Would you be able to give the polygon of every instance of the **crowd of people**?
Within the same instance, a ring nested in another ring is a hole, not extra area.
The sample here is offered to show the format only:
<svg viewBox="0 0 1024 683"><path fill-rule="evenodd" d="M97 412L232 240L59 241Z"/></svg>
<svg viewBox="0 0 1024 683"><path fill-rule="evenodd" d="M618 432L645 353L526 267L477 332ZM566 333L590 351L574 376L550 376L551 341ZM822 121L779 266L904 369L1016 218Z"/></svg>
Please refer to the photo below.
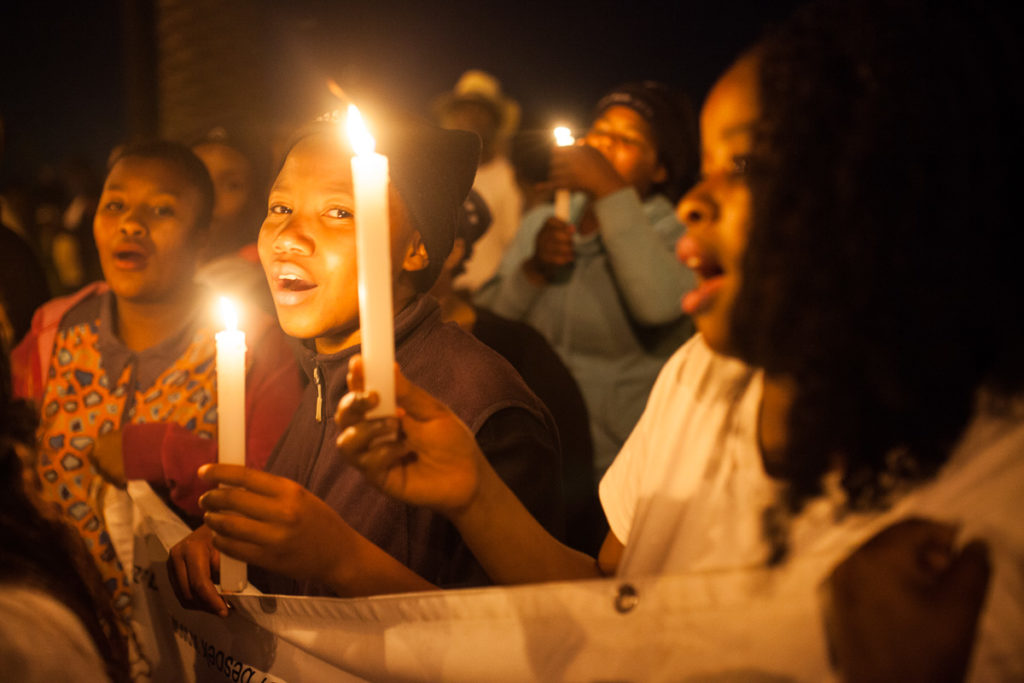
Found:
<svg viewBox="0 0 1024 683"><path fill-rule="evenodd" d="M718 79L697 114L686 95L651 80L616 85L596 103L592 123L573 146L543 146L542 178L530 167L536 141L515 134L519 110L492 75L470 70L422 117L395 112L376 120L377 149L388 157L397 413L371 419L379 396L365 389L361 351L351 150L336 133L340 114L328 114L292 134L273 175L253 142L216 128L192 140L131 142L113 151L101 190L63 220L92 215L88 248L75 249L82 273L94 250L101 278L91 283L58 277L53 239L31 243L5 227L4 260L49 256L37 279L2 278L4 324L0 568L0 660L12 671L59 671L62 662L27 656L17 632L57 633L79 665L125 681L133 650L131 585L105 526L104 501L129 479L146 479L194 530L169 552L168 571L182 604L224 616L229 608L216 584L222 555L249 562L253 584L268 593L343 597L618 576L767 571L816 595L836 674L844 680L1017 680L1024 678L1024 528L1017 521L1024 480L1024 299L1008 238L1014 218L1012 166L1021 148L1022 58L1014 22L983 2L958 7L913 0L818 0L801 9L746 50ZM216 464L217 410L211 292L229 291L242 302L247 344L246 465ZM570 191L568 215L556 208L555 194Z"/></svg>

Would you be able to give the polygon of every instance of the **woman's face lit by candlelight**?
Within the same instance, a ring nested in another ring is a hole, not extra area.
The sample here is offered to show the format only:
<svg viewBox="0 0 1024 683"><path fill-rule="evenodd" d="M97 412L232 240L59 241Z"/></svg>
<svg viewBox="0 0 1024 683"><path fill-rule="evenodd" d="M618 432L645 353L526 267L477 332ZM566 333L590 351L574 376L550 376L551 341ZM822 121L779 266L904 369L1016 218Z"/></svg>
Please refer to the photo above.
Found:
<svg viewBox="0 0 1024 683"><path fill-rule="evenodd" d="M748 161L753 150L755 125L759 114L757 95L757 62L755 57L748 56L741 59L720 78L711 91L702 110L700 123L702 154L700 181L684 196L677 208L678 217L688 228L677 244L677 257L696 272L699 285L682 299L683 310L692 317L710 347L727 355L733 351L730 320L734 300L741 285L741 261L746 248L751 216L751 197L746 175Z"/></svg>
<svg viewBox="0 0 1024 683"><path fill-rule="evenodd" d="M659 161L656 143L651 125L638 113L627 106L616 105L608 108L595 120L583 140L586 145L596 148L608 161L625 182L633 186L643 197L649 192L652 185L664 181L666 177L666 170Z"/></svg>
<svg viewBox="0 0 1024 683"><path fill-rule="evenodd" d="M172 163L158 158L126 157L116 163L106 178L94 220L94 236L105 280L118 298L142 303L164 301L181 295L191 284L202 239L197 239L195 223L199 214L200 194L185 174Z"/></svg>
<svg viewBox="0 0 1024 683"><path fill-rule="evenodd" d="M268 212L259 233L258 250L274 299L279 321L286 334L302 339L315 339L318 351L325 353L335 352L354 342L351 338L358 328L358 304L355 213L350 151L325 134L303 138L291 149L272 187L268 202ZM412 228L401 201L392 190L390 212L393 271L418 270L426 265L425 252L421 253L418 233Z"/></svg>

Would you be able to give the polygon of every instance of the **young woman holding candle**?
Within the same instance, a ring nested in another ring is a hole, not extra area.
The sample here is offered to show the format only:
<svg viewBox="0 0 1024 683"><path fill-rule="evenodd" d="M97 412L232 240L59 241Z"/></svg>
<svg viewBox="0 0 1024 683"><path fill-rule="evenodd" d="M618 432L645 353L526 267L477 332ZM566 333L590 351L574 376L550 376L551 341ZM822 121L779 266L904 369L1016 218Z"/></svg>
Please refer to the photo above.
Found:
<svg viewBox="0 0 1024 683"><path fill-rule="evenodd" d="M689 228L676 253L697 272L699 285L682 303L701 333L675 353L659 377L643 416L601 484L601 499L612 530L596 562L548 538L491 472L460 423L431 396L399 377L403 440L385 445L373 441L388 425L359 419L368 399L355 394L342 402L340 452L390 495L432 508L453 520L492 578L504 582L691 572L710 581L722 574L751 580L751 602L784 588L806 614L806 628L780 633L768 623L751 622L751 637L765 633L798 651L810 681L830 676L822 612L842 676L855 680L1015 680L1024 678L1024 533L1018 510L1024 483L1024 305L1015 252L1006 248L1006 231L1019 214L1010 174L1019 157L1024 99L1003 84L1020 82L1022 62L1015 31L996 10L900 0L820 3L800 13L720 78L706 101L701 118L702 178L678 207ZM844 556L893 521L916 517L941 520L949 526L903 521L859 550L861 578L853 580ZM954 544L957 534L988 544L992 575L985 600L987 564L978 544ZM361 388L359 363L353 364L352 385Z"/></svg>
<svg viewBox="0 0 1024 683"><path fill-rule="evenodd" d="M636 422L659 370L675 348L693 332L692 322L678 309L679 298L694 285L692 274L673 257L673 245L684 230L673 207L696 176L697 152L695 117L688 98L660 83L644 82L621 85L598 101L592 126L576 145L553 148L549 186L572 192L568 219L557 218L554 204L545 204L524 215L518 234L506 252L497 274L476 296L477 303L505 317L526 322L541 332L566 363L579 385L587 404L595 453L595 481L605 471Z"/></svg>
<svg viewBox="0 0 1024 683"><path fill-rule="evenodd" d="M368 484L357 470L338 459L333 411L347 390L347 362L360 348L354 201L350 150L337 121L324 121L298 132L271 190L258 246L283 329L308 343L306 366L312 380L287 432L263 472L221 464L202 471L207 482L231 484L232 488L209 492L203 497L206 525L171 550L171 571L183 601L224 614L227 606L215 590L211 576L222 551L249 563L253 584L265 591L281 593L357 595L485 584L489 581L451 524L439 515L395 501ZM548 529L560 535L562 513L557 433L547 410L502 358L453 324L443 324L437 302L426 293L439 273L454 241L458 209L470 189L480 146L475 135L404 120L376 123L377 151L387 156L390 167L390 218L396 363L442 399L469 426L495 471Z"/></svg>
<svg viewBox="0 0 1024 683"><path fill-rule="evenodd" d="M40 412L38 473L45 498L56 503L84 537L120 610L129 608L129 584L105 529L102 497L107 481L123 486L127 478L144 478L166 493L187 517L198 514L197 498L207 486L195 474L198 465L217 459L217 414L213 334L223 325L213 298L192 279L211 213L213 188L204 166L186 147L158 141L127 147L119 154L106 179L93 226L105 279L73 295L49 302L36 313L31 332L12 355L17 392L34 401ZM283 431L301 393L301 377L292 352L273 319L255 310L246 310L242 323L248 334L247 463L260 468Z"/></svg>

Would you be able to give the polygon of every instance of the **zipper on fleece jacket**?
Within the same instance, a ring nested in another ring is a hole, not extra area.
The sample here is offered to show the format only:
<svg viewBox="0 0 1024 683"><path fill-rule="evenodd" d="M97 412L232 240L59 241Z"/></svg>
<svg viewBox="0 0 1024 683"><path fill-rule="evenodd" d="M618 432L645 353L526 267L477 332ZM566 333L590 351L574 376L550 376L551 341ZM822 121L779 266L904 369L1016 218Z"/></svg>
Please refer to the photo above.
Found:
<svg viewBox="0 0 1024 683"><path fill-rule="evenodd" d="M313 378L316 385L317 395L315 413L316 422L323 422L323 390L324 390L321 372L318 365L315 365L313 369Z"/></svg>
<svg viewBox="0 0 1024 683"><path fill-rule="evenodd" d="M324 404L326 388L324 374L318 363L314 362L312 373L312 380L316 387L317 396L315 410L315 422L318 426L318 434L315 439L311 438L303 442L303 451L312 456L304 458L305 463L301 466L302 470L296 481L306 488L311 490L311 480L320 457L329 424L324 417Z"/></svg>

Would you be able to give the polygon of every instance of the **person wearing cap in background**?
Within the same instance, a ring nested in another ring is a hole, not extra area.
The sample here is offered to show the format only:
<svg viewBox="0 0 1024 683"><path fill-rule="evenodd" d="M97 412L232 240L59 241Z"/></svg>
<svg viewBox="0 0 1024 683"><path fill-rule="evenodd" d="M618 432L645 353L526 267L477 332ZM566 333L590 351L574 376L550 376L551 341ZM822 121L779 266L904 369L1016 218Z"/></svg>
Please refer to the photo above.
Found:
<svg viewBox="0 0 1024 683"><path fill-rule="evenodd" d="M268 213L259 235L259 253L275 300L279 321L287 334L307 341L305 366L312 379L286 433L263 472L220 464L199 471L207 483L230 483L234 488L203 497L206 524L171 550L170 572L182 603L226 615L227 607L210 580L221 550L250 564L253 583L265 592L351 596L487 584L489 580L452 525L440 515L387 497L337 456L334 410L348 390L348 367L360 344L357 289L351 150L338 138L336 121L321 121L298 131L270 193ZM436 394L470 427L496 471L551 532L561 536L562 516L558 435L549 412L506 361L457 326L443 324L437 301L428 294L452 247L459 209L471 185L479 154L477 136L406 120L387 121L377 116L377 148L390 159L390 198L396 361L403 371ZM394 430L395 418L382 423Z"/></svg>
<svg viewBox="0 0 1024 683"><path fill-rule="evenodd" d="M660 367L693 331L692 321L680 312L678 299L694 285L694 275L674 257L674 245L685 229L674 214L674 205L695 178L698 159L695 116L688 97L661 84L650 81L626 84L611 91L597 103L594 123L578 145L553 149L549 187L573 189L569 222L555 218L552 203L541 204L527 214L496 275L477 295L476 302L505 317L525 321L539 330L559 353L575 377L587 403L595 452L595 479L599 479L625 441L639 417Z"/></svg>
<svg viewBox="0 0 1024 683"><path fill-rule="evenodd" d="M453 90L436 99L433 106L435 117L441 126L448 129L464 130L476 133L481 138L481 155L473 186L486 203L492 217L491 225L478 241L471 257L466 260L463 271L454 282L455 288L475 292L495 274L506 250L515 237L520 222L522 201L513 166L507 157L505 147L519 125L520 108L517 102L503 95L499 81L491 74L478 70L468 70L460 77Z"/></svg>

